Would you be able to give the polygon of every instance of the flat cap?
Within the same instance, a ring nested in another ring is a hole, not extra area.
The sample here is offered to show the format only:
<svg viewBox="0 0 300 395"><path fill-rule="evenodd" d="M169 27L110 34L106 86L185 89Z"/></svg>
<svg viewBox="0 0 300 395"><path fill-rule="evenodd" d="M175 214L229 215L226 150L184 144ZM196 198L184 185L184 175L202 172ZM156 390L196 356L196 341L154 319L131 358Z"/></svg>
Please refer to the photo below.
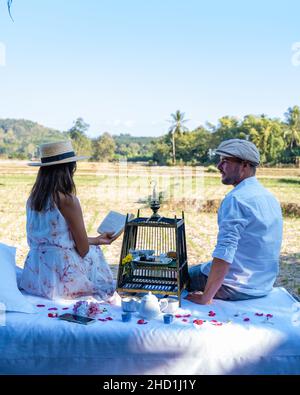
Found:
<svg viewBox="0 0 300 395"><path fill-rule="evenodd" d="M227 157L235 157L249 162L255 166L258 166L260 162L260 155L258 150L256 146L252 142L242 139L230 139L224 141L220 143L216 150L216 154Z"/></svg>

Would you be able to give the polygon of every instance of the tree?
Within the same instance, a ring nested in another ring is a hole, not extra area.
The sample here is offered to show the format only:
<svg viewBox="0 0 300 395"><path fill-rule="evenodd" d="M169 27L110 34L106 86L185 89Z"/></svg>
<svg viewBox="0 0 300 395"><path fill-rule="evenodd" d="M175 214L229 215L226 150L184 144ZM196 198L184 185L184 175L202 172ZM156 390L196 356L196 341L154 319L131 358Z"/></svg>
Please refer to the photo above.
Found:
<svg viewBox="0 0 300 395"><path fill-rule="evenodd" d="M177 112L171 114L171 119L169 122L173 123L169 129L169 134L171 134L172 140L173 161L173 165L177 164L176 163L175 139L176 134L181 134L186 131L188 131L188 128L183 125L188 121L184 119L185 113L180 112L180 110L175 111Z"/></svg>
<svg viewBox="0 0 300 395"><path fill-rule="evenodd" d="M71 138L74 139L78 138L78 136L82 136L85 135L86 131L88 130L89 126L90 125L85 122L84 122L83 118L79 117L74 121L74 125L68 131Z"/></svg>
<svg viewBox="0 0 300 395"><path fill-rule="evenodd" d="M218 121L218 126L210 125L212 124L207 125L212 131L212 144L211 148L213 149L217 147L222 141L234 138L246 138L246 135L242 131L240 127L240 122L236 117L230 116L222 116Z"/></svg>
<svg viewBox="0 0 300 395"><path fill-rule="evenodd" d="M281 121L277 119L272 119L268 118L264 115L258 116L250 115L245 116L243 121L241 127L245 134L249 135L251 141L256 145L260 152L261 162L262 163L278 162L283 151L285 146L283 135L283 125Z"/></svg>
<svg viewBox="0 0 300 395"><path fill-rule="evenodd" d="M164 137L154 143L153 156L152 158L154 162L155 162L159 165L167 165L170 160L171 155L170 154L170 146L165 142L165 138Z"/></svg>
<svg viewBox="0 0 300 395"><path fill-rule="evenodd" d="M285 129L284 136L286 140L288 147L292 150L298 146L300 146L300 108L297 106L293 106L295 107L290 107L286 113L285 113L287 128Z"/></svg>
<svg viewBox="0 0 300 395"><path fill-rule="evenodd" d="M93 152L92 159L96 161L109 161L113 159L115 153L116 145L114 140L110 134L106 132L95 140L93 142Z"/></svg>
<svg viewBox="0 0 300 395"><path fill-rule="evenodd" d="M91 156L92 152L92 146L91 141L86 135L86 131L88 130L89 126L82 118L77 118L72 127L67 131L67 135L72 141L72 143L74 150L78 156Z"/></svg>

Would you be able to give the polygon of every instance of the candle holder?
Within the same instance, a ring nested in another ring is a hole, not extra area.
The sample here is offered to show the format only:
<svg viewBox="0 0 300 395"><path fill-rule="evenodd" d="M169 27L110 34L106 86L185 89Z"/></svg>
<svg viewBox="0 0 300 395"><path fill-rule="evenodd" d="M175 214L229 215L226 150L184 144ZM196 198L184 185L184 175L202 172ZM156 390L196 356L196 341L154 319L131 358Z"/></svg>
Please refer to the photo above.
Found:
<svg viewBox="0 0 300 395"><path fill-rule="evenodd" d="M156 191L156 182L154 181L152 181L153 185L152 197L150 203L150 208L152 209L153 213L151 217L152 218L160 218L160 215L156 212L159 210L160 206L159 198Z"/></svg>
<svg viewBox="0 0 300 395"><path fill-rule="evenodd" d="M159 210L160 206L159 200L152 200L151 198L150 207L152 209L153 213L151 216L151 218L160 218L160 215L156 212Z"/></svg>

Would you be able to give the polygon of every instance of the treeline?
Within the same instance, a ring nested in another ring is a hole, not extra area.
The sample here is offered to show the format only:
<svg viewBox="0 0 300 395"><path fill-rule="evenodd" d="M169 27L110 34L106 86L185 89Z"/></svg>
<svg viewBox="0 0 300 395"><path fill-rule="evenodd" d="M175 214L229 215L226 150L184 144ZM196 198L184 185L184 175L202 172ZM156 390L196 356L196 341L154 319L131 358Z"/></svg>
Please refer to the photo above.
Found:
<svg viewBox="0 0 300 395"><path fill-rule="evenodd" d="M235 117L227 116L220 118L217 125L209 124L199 127L194 130L188 130L185 125L186 121L184 113L177 111L171 115L171 124L167 133L163 136L158 138L142 137L134 137L127 134L121 134L116 136L105 133L96 138L88 138L87 133L89 126L82 118L78 118L68 131L62 132L47 128L30 121L6 119L0 120L0 157L8 158L31 159L38 156L36 148L40 143L68 138L72 140L75 151L79 155L89 156L91 161L114 161L124 158L130 161L143 161L152 164L166 165L179 164L188 164L192 165L213 163L215 161L214 150L222 140L233 138L241 138L254 142L260 151L262 163L272 165L280 163L296 163L300 156L300 109L297 105L288 109L283 120L276 118L270 118L263 114L258 116L248 115L241 120Z"/></svg>

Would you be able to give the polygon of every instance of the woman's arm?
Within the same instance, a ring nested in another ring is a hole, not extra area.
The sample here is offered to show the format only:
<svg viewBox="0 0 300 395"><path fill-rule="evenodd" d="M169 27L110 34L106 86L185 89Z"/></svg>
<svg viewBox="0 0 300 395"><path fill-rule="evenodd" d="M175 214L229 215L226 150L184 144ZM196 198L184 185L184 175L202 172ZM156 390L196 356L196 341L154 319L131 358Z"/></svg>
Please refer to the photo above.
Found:
<svg viewBox="0 0 300 395"><path fill-rule="evenodd" d="M108 245L110 244L120 236L118 234L117 237L113 237L114 232L105 232L107 233L102 233L101 235L94 237L88 237L88 241L90 245Z"/></svg>
<svg viewBox="0 0 300 395"><path fill-rule="evenodd" d="M79 201L77 197L72 195L68 196L60 194L59 208L67 223L69 227L73 237L78 254L83 257L88 253L89 249L89 244L82 213L81 207Z"/></svg>
<svg viewBox="0 0 300 395"><path fill-rule="evenodd" d="M75 196L66 196L60 193L60 201L59 206L60 210L66 221L69 227L75 242L76 249L80 256L83 257L88 253L89 249L89 245L107 245L112 243L118 237L112 237L113 233L104 233L96 237L88 237L86 231L84 223L83 216L80 204L78 198Z"/></svg>

